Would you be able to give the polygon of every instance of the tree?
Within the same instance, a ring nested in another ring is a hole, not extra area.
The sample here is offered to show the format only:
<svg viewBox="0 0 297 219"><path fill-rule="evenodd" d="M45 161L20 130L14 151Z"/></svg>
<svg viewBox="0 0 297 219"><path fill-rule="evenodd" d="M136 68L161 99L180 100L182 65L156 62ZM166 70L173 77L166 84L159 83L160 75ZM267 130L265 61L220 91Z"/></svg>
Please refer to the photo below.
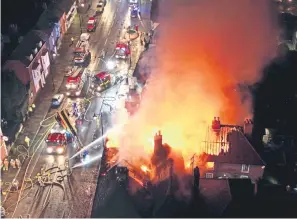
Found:
<svg viewBox="0 0 297 219"><path fill-rule="evenodd" d="M26 97L27 95L27 89L25 85L17 78L15 73L11 70L5 70L7 71L2 71L1 76L1 95L2 103L1 107L2 111L2 117L6 118L8 120L15 120L22 119L17 115L17 111L20 106Z"/></svg>

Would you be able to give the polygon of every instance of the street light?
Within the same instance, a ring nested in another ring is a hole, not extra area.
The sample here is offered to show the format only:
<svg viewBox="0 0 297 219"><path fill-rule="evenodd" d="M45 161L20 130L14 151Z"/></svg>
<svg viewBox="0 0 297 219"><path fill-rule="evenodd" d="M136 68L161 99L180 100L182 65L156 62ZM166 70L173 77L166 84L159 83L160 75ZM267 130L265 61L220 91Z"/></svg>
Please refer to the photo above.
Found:
<svg viewBox="0 0 297 219"><path fill-rule="evenodd" d="M81 7L84 7L84 3L83 4L82 2Z"/></svg>
<svg viewBox="0 0 297 219"><path fill-rule="evenodd" d="M116 67L116 63L114 61L110 60L109 59L106 63L106 66L108 70L112 70Z"/></svg>
<svg viewBox="0 0 297 219"><path fill-rule="evenodd" d="M108 70L113 70L116 66L116 62L112 60L105 61L104 59L100 58L101 61L104 62L105 65Z"/></svg>

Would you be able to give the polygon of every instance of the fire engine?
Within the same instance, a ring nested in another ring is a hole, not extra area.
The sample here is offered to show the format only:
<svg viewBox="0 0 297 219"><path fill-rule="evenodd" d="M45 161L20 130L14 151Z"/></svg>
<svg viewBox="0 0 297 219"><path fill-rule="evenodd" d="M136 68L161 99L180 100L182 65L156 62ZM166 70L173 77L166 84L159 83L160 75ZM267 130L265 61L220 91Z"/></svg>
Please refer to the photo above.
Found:
<svg viewBox="0 0 297 219"><path fill-rule="evenodd" d="M97 24L96 23L96 19L94 17L90 17L87 24L87 31L90 32L94 32L96 28Z"/></svg>
<svg viewBox="0 0 297 219"><path fill-rule="evenodd" d="M83 88L84 82L84 70L82 69L78 69L72 76L67 78L66 86L67 90L66 93L67 96L80 96Z"/></svg>
<svg viewBox="0 0 297 219"><path fill-rule="evenodd" d="M130 49L129 45L126 43L117 43L116 45L115 54L115 58L118 59L122 59L127 60L129 57L131 52Z"/></svg>
<svg viewBox="0 0 297 219"><path fill-rule="evenodd" d="M101 72L97 74L94 77L93 83L94 82L91 87L95 89L93 90L98 92L102 91L107 88L111 86L111 75L107 72Z"/></svg>
<svg viewBox="0 0 297 219"><path fill-rule="evenodd" d="M80 48L75 48L74 53L74 63L78 65L80 65L84 64L89 54L89 50L88 50L84 47L78 47Z"/></svg>

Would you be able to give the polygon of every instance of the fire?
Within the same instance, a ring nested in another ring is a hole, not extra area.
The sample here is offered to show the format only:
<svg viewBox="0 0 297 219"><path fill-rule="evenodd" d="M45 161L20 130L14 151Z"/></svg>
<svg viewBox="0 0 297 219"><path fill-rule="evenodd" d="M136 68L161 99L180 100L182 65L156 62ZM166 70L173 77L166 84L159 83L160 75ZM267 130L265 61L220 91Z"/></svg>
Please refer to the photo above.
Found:
<svg viewBox="0 0 297 219"><path fill-rule="evenodd" d="M205 143L211 140L208 133L209 127L214 116L219 116L225 124L239 124L246 116L251 117L252 102L246 85L252 84L261 78L261 72L265 64L273 58L277 48L274 41L278 33L275 29L274 22L271 18L269 1L259 1L256 7L247 0L235 1L221 0L224 2L200 0L198 5L193 0L188 4L180 4L175 0L170 0L171 5L160 3L160 26L158 30L158 39L156 53L157 61L153 64L157 67L147 68L148 63L139 71L146 75L151 74L156 78L146 85L146 90L142 97L140 108L127 122L124 129L124 136L119 133L111 138L109 145L120 147L121 158L129 160L138 160L137 166L141 166L140 158L149 158L153 151L152 139L156 127L161 130L164 140L173 150L181 153L184 159L186 168L188 167L190 158L195 154L200 155L204 153L216 155L219 151L216 146L206 150ZM183 27L182 31L172 23ZM148 74L145 69L152 69ZM118 121L119 124L127 121ZM217 19L213 19L215 13Z"/></svg>
<svg viewBox="0 0 297 219"><path fill-rule="evenodd" d="M140 167L142 171L146 173L146 172L150 172L149 168L147 166L143 165L140 166L142 167Z"/></svg>

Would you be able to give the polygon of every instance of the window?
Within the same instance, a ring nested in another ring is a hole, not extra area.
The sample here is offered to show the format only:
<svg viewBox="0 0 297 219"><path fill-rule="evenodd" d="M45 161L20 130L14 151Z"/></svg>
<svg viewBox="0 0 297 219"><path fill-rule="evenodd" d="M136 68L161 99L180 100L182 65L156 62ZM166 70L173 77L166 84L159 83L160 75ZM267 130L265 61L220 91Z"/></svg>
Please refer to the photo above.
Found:
<svg viewBox="0 0 297 219"><path fill-rule="evenodd" d="M249 165L243 164L241 170L241 172L245 173L249 173Z"/></svg>
<svg viewBox="0 0 297 219"><path fill-rule="evenodd" d="M206 178L213 178L213 173L206 173Z"/></svg>
<svg viewBox="0 0 297 219"><path fill-rule="evenodd" d="M215 166L214 162L207 162L206 165L207 169L212 170L214 169L214 164Z"/></svg>

